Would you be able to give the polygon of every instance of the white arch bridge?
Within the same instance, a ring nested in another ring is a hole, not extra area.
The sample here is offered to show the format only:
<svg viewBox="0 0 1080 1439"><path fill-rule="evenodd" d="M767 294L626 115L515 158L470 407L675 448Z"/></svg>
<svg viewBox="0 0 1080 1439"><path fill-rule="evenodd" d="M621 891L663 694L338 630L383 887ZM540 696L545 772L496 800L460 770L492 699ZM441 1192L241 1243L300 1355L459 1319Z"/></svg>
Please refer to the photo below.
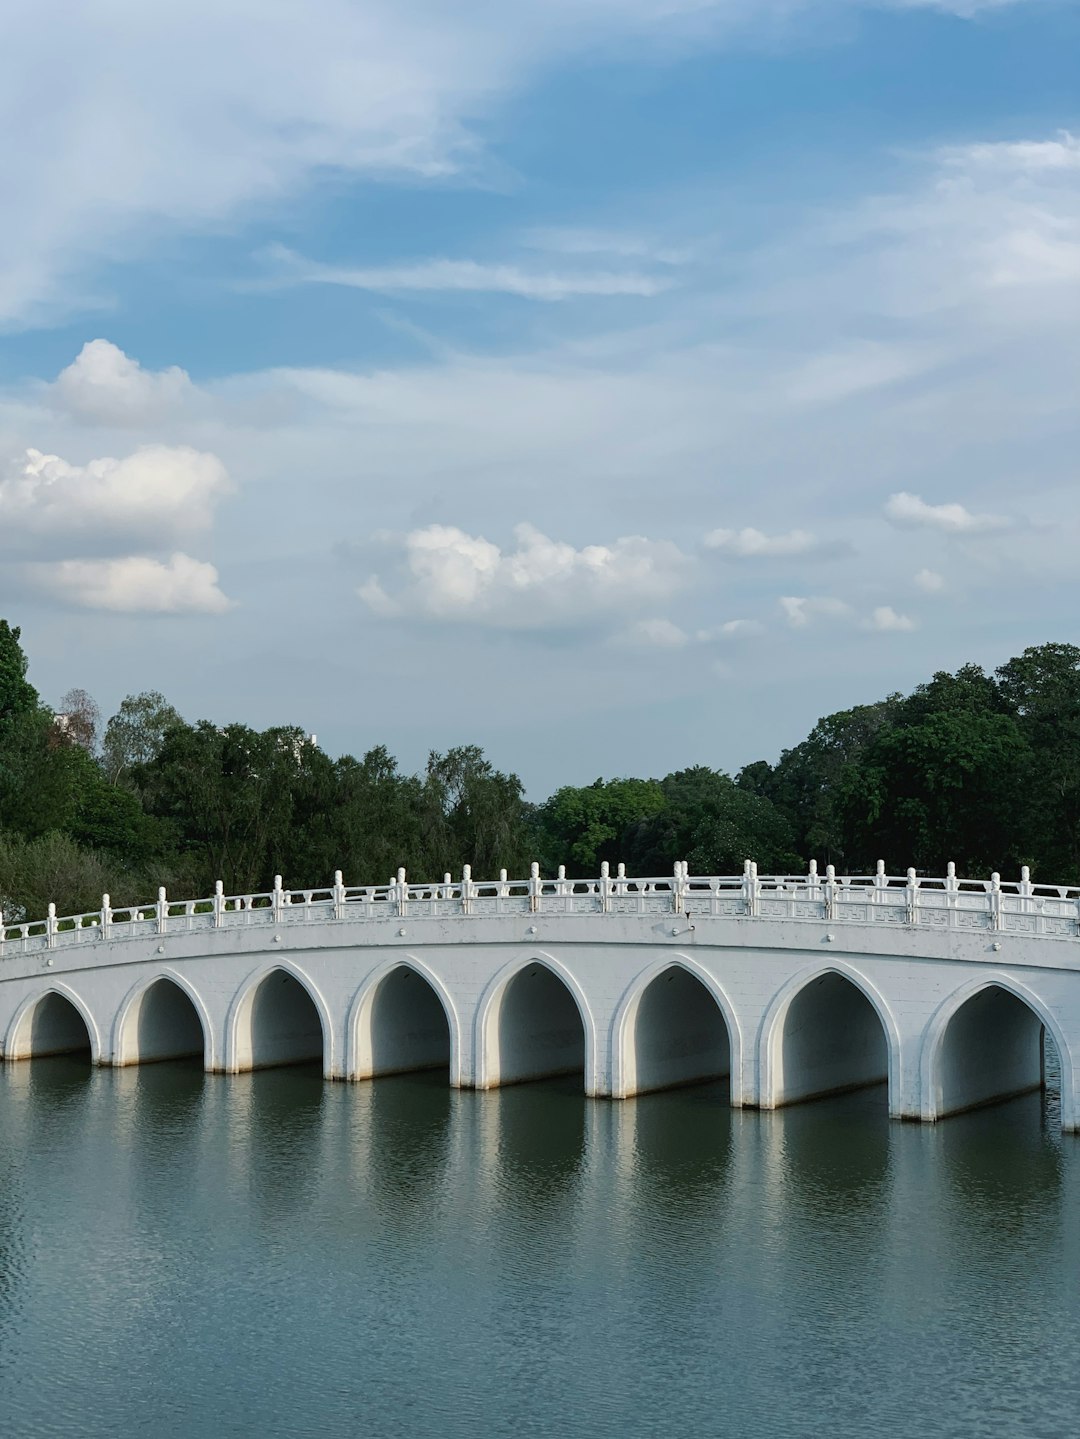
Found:
<svg viewBox="0 0 1080 1439"><path fill-rule="evenodd" d="M230 1073L321 1058L326 1078L351 1080L446 1065L453 1086L483 1088L580 1071L587 1095L617 1098L727 1075L733 1106L771 1108L858 1087L887 1082L891 1116L928 1121L1043 1086L1051 1041L1060 1074L1062 1128L1080 1130L1080 889L1020 882L942 878L834 875L760 876L749 861L742 876L696 878L680 863L671 877L637 879L606 869L595 879L508 879L409 884L403 871L387 886L330 888L225 897L220 884L211 898L118 909L104 896L101 911L0 926L0 1033L5 1061L83 1050L96 1064L120 1066L196 1054L208 1070Z"/></svg>

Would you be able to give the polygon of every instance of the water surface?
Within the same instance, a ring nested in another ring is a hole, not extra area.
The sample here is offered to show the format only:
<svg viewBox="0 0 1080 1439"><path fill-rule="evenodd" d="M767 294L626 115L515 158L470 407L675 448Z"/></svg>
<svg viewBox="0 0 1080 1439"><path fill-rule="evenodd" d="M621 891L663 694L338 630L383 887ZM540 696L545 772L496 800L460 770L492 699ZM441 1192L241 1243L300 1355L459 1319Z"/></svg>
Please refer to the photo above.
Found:
<svg viewBox="0 0 1080 1439"><path fill-rule="evenodd" d="M588 1101L566 1080L478 1094L449 1091L442 1075L403 1076L357 1085L328 1084L306 1067L225 1078L177 1063L114 1071L56 1058L0 1068L0 1403L5 1432L22 1436L353 1436L369 1439L475 1439L479 1436L894 1436L1067 1436L1080 1432L1080 1139L1059 1134L1052 1105L1035 1096L928 1127L889 1123L881 1090L767 1114L730 1111L724 1086L704 1086L617 1104Z"/></svg>

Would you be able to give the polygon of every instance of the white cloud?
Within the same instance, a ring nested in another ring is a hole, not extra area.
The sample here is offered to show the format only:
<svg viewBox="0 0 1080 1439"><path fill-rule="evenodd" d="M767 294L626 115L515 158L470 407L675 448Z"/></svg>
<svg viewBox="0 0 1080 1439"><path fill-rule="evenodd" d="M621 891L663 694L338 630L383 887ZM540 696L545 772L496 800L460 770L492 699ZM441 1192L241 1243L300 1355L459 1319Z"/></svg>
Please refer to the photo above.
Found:
<svg viewBox="0 0 1080 1439"><path fill-rule="evenodd" d="M230 602L218 586L218 573L213 565L176 552L165 562L145 555L103 560L65 560L50 564L43 563L28 567L33 586L77 607L114 612L148 614L221 613L230 608Z"/></svg>
<svg viewBox="0 0 1080 1439"><path fill-rule="evenodd" d="M874 609L871 615L865 623L865 627L878 632L902 632L911 631L916 628L915 622L909 617L896 611L891 606L881 606Z"/></svg>
<svg viewBox="0 0 1080 1439"><path fill-rule="evenodd" d="M813 620L820 618L828 619L842 617L850 613L850 607L844 602L835 598L823 596L800 597L796 596L783 596L777 601L790 627L800 629L808 627Z"/></svg>
<svg viewBox="0 0 1080 1439"><path fill-rule="evenodd" d="M1006 141L942 147L938 152L942 163L964 172L976 169L998 174L1037 176L1075 173L1080 175L1080 137L1063 130L1056 139L1036 141Z"/></svg>
<svg viewBox="0 0 1080 1439"><path fill-rule="evenodd" d="M899 492L890 496L885 506L886 517L894 524L904 527L933 529L952 534L973 534L1006 529L1011 523L1007 518L991 514L975 514L958 503L930 504L917 495L906 492Z"/></svg>
<svg viewBox="0 0 1080 1439"><path fill-rule="evenodd" d="M706 534L703 542L706 547L731 558L777 558L801 556L823 556L837 553L845 547L819 540L811 533L798 529L782 534L770 536L754 528L745 528L740 530L716 529Z"/></svg>
<svg viewBox="0 0 1080 1439"><path fill-rule="evenodd" d="M217 457L187 447L146 446L122 459L104 457L79 466L32 448L0 474L0 549L17 547L31 537L61 546L75 536L96 537L98 543L118 546L134 536L153 541L156 549L173 534L205 531L212 524L215 506L230 489L226 469Z"/></svg>
<svg viewBox="0 0 1080 1439"><path fill-rule="evenodd" d="M468 621L499 628L534 629L589 626L601 618L670 597L685 585L693 562L672 543L625 536L608 545L575 546L551 539L527 523L515 527L516 549L504 552L496 544L453 527L433 525L408 533L402 542L404 576L396 594L389 593L376 575L359 588L360 596L375 614L413 616L440 621Z"/></svg>
<svg viewBox="0 0 1080 1439"><path fill-rule="evenodd" d="M651 56L710 45L761 27L769 35L794 14L825 18L846 10L846 0L539 0L496 7L484 0L437 6L425 0L309 0L305 5L207 0L146 6L145 0L113 0L106 24L93 6L73 6L69 0L41 0L21 7L0 48L0 130L20 140L0 150L0 188L10 222L0 235L0 320L24 322L87 299L83 273L95 263L129 256L165 228L193 232L214 228L258 206L295 197L320 178L357 175L435 180L484 167L479 128L494 107L556 60L636 46ZM961 16L988 8L978 0L938 0L937 7ZM42 103L42 76L48 76L48 103Z"/></svg>
<svg viewBox="0 0 1080 1439"><path fill-rule="evenodd" d="M195 391L186 372L175 366L156 372L147 371L115 345L103 338L86 342L75 360L60 373L52 388L54 400L78 419L92 423L126 426L142 426L162 419L189 400Z"/></svg>
<svg viewBox="0 0 1080 1439"><path fill-rule="evenodd" d="M389 294L403 292L452 292L499 293L542 302L559 302L573 297L654 296L671 287L671 280L639 272L604 270L569 272L530 270L514 264L482 263L470 260L434 259L412 264L377 267L346 267L314 263L277 248L272 256L285 264L275 282L287 284L325 284Z"/></svg>
<svg viewBox="0 0 1080 1439"><path fill-rule="evenodd" d="M689 635L672 621L662 618L651 618L637 621L620 636L622 642L637 647L667 649L681 649L689 643Z"/></svg>
<svg viewBox="0 0 1080 1439"><path fill-rule="evenodd" d="M694 638L701 643L710 643L719 640L728 640L753 636L762 633L765 627L759 621L740 618L726 621L715 627L697 630Z"/></svg>
<svg viewBox="0 0 1080 1439"><path fill-rule="evenodd" d="M924 567L914 575L913 580L917 588L928 594L940 593L945 587L945 579L940 573Z"/></svg>

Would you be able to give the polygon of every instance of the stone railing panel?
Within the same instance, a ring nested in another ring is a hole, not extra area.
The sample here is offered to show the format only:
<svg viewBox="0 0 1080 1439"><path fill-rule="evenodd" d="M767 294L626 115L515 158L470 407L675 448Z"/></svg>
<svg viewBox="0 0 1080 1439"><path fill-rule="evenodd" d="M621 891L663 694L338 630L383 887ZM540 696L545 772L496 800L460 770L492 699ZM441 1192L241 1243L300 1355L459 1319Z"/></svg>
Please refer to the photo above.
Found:
<svg viewBox="0 0 1080 1439"><path fill-rule="evenodd" d="M681 862L670 876L637 878L603 864L599 879L573 879L561 866L555 878L542 877L535 863L526 879L510 879L505 870L494 880L474 880L467 866L459 880L446 874L440 882L409 883L403 869L384 886L350 887L337 871L332 886L285 890L279 876L269 892L226 897L219 882L212 896L175 902L160 889L156 903L115 908L106 894L99 911L59 918L51 905L45 919L13 923L0 916L0 957L159 935L197 932L216 928L249 929L332 922L376 922L394 918L482 919L495 916L652 915L679 915L845 925L883 925L965 932L1001 931L1018 935L1063 940L1080 938L1080 887L1033 884L1026 869L1018 881L962 879L951 864L945 877L921 877L911 868L902 876L888 875L881 864L873 875L836 876L830 866L822 876L814 864L806 875L761 875L749 860L739 876L692 876Z"/></svg>

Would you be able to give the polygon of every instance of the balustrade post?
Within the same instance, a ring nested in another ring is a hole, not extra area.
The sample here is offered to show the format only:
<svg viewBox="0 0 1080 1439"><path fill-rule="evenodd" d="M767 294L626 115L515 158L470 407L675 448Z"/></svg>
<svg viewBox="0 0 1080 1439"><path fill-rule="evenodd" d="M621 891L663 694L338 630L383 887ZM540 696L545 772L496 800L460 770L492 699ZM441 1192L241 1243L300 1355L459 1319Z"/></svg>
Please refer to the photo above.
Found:
<svg viewBox="0 0 1080 1439"><path fill-rule="evenodd" d="M994 872L991 876L989 891L989 902L990 928L995 931L1003 929L1003 915L1001 881L1000 873Z"/></svg>
<svg viewBox="0 0 1080 1439"><path fill-rule="evenodd" d="M760 887L756 862L747 859L744 864L744 869L742 883L742 894L746 916L753 917L757 916L759 912Z"/></svg>
<svg viewBox="0 0 1080 1439"><path fill-rule="evenodd" d="M914 868L909 867L907 871L907 882L905 894L906 902L906 917L908 925L916 925L919 921L919 882Z"/></svg>
<svg viewBox="0 0 1080 1439"><path fill-rule="evenodd" d="M157 933L162 936L166 933L168 913L168 907L165 887L159 887L156 908Z"/></svg>
<svg viewBox="0 0 1080 1439"><path fill-rule="evenodd" d="M686 870L687 862L676 860L674 864L672 891L673 913L678 915L685 913L686 879Z"/></svg>
<svg viewBox="0 0 1080 1439"><path fill-rule="evenodd" d="M818 872L817 862L814 858L809 861L807 884L807 895L810 900L817 901L820 895L820 878Z"/></svg>
<svg viewBox="0 0 1080 1439"><path fill-rule="evenodd" d="M224 906L223 881L218 879L215 883L215 890L213 900L213 926L218 929L224 925Z"/></svg>
<svg viewBox="0 0 1080 1439"><path fill-rule="evenodd" d="M566 875L566 865L559 865L557 873L558 894L563 897L569 894L570 890Z"/></svg>
<svg viewBox="0 0 1080 1439"><path fill-rule="evenodd" d="M48 906L46 924L46 930L47 948L54 949L56 942L57 925L56 906L54 902L50 902Z"/></svg>
<svg viewBox="0 0 1080 1439"><path fill-rule="evenodd" d="M504 868L499 870L499 887L498 894L500 899L504 899L509 898L508 871Z"/></svg>
<svg viewBox="0 0 1080 1439"><path fill-rule="evenodd" d="M826 877L824 888L825 902L824 906L825 912L824 917L827 922L835 921L837 914L837 908L838 886L835 874L835 868L832 864L828 864L826 870Z"/></svg>
<svg viewBox="0 0 1080 1439"><path fill-rule="evenodd" d="M886 902L885 892L888 887L888 878L885 871L885 864L883 860L878 860L876 866L874 881L874 890L873 903L882 904Z"/></svg>
<svg viewBox="0 0 1080 1439"><path fill-rule="evenodd" d="M463 914L468 915L472 913L473 890L474 888L471 876L471 866L467 864L463 866L461 898Z"/></svg>
<svg viewBox="0 0 1080 1439"><path fill-rule="evenodd" d="M529 894L529 907L531 913L539 912L541 905L542 884L538 862L533 862L530 867Z"/></svg>
<svg viewBox="0 0 1080 1439"><path fill-rule="evenodd" d="M1021 878L1018 888L1020 898L1019 913L1026 914L1034 912L1036 907L1032 900L1034 888L1030 878L1030 867L1024 864L1021 868Z"/></svg>
<svg viewBox="0 0 1080 1439"><path fill-rule="evenodd" d="M405 868L401 867L397 870L396 883L397 909L399 917L404 917L407 912L407 884Z"/></svg>
<svg viewBox="0 0 1080 1439"><path fill-rule="evenodd" d="M273 884L272 901L273 920L276 925L282 922L284 907L284 895L281 875L275 875Z"/></svg>
<svg viewBox="0 0 1080 1439"><path fill-rule="evenodd" d="M103 939L111 938L112 921L111 895L105 892L102 896L102 905L100 917L100 934Z"/></svg>
<svg viewBox="0 0 1080 1439"><path fill-rule="evenodd" d="M343 919L345 914L346 897L342 871L337 869L334 873L333 896L333 913L335 919Z"/></svg>
<svg viewBox="0 0 1080 1439"><path fill-rule="evenodd" d="M612 886L610 876L610 867L608 861L602 861L599 885L601 912L607 913L610 909L610 898Z"/></svg>
<svg viewBox="0 0 1080 1439"><path fill-rule="evenodd" d="M0 958L4 957L3 956L6 937L6 931L2 908L0 908Z"/></svg>
<svg viewBox="0 0 1080 1439"><path fill-rule="evenodd" d="M945 884L946 904L948 911L957 909L959 890L959 882L956 876L956 869L955 862L947 862Z"/></svg>

